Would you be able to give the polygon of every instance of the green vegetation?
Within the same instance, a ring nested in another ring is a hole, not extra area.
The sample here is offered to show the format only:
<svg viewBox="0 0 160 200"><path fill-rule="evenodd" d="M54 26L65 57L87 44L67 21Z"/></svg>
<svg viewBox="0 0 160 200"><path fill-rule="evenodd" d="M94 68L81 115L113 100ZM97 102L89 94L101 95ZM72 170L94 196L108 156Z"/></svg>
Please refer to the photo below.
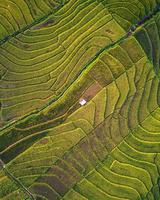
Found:
<svg viewBox="0 0 160 200"><path fill-rule="evenodd" d="M0 2L0 127L0 159L5 163L6 171L2 164L0 172L0 200L23 200L29 197L23 186L38 200L142 200L160 200L159 182L160 178L160 95L159 79L160 75L160 23L159 0L90 0L86 1L80 0L57 1L49 0L12 0ZM84 106L79 105L82 98L87 102Z"/></svg>

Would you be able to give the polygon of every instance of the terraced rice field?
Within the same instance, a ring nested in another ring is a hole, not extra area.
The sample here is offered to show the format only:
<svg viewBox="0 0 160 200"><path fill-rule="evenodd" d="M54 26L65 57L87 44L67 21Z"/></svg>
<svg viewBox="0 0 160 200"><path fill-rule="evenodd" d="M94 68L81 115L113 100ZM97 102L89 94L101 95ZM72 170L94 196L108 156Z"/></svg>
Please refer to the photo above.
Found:
<svg viewBox="0 0 160 200"><path fill-rule="evenodd" d="M0 199L5 200L97 200L160 200L160 53L160 0L47 0L0 0Z"/></svg>

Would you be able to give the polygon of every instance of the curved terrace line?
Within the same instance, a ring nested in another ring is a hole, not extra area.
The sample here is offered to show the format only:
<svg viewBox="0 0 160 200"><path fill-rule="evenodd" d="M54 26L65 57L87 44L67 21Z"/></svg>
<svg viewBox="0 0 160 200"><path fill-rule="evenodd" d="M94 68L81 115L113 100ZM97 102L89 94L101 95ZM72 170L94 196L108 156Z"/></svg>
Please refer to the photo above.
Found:
<svg viewBox="0 0 160 200"><path fill-rule="evenodd" d="M10 122L1 128L0 127L0 131L1 131L11 126L17 122L18 122L34 114L36 114L43 110L47 107L51 105L51 104L55 102L67 92L67 91L74 83L83 73L87 68L90 64L91 64L105 51L113 47L118 44L119 44L126 39L132 36L138 28L143 26L146 22L150 20L156 15L160 12L160 4L158 4L152 13L151 13L147 16L144 17L141 21L137 22L137 24L131 26L127 33L122 37L113 43L109 45L106 46L96 53L95 56L90 59L83 68L77 75L70 84L71 85L66 86L62 92L56 97L50 101L48 102L43 106L42 107L35 110L16 120L14 120ZM29 26L32 26L36 24L40 22L34 22L36 23ZM45 18L41 18L41 21L45 20L43 19ZM5 41L6 42L7 42L9 38ZM46 18L50 15L47 16L44 17ZM63 3L62 7L64 5ZM14 37L14 36L15 35L11 36ZM49 14L51 15L52 13ZM0 44L1 46L1 41ZM20 31L22 32L24 31ZM16 34L19 34L20 32L19 33Z"/></svg>

